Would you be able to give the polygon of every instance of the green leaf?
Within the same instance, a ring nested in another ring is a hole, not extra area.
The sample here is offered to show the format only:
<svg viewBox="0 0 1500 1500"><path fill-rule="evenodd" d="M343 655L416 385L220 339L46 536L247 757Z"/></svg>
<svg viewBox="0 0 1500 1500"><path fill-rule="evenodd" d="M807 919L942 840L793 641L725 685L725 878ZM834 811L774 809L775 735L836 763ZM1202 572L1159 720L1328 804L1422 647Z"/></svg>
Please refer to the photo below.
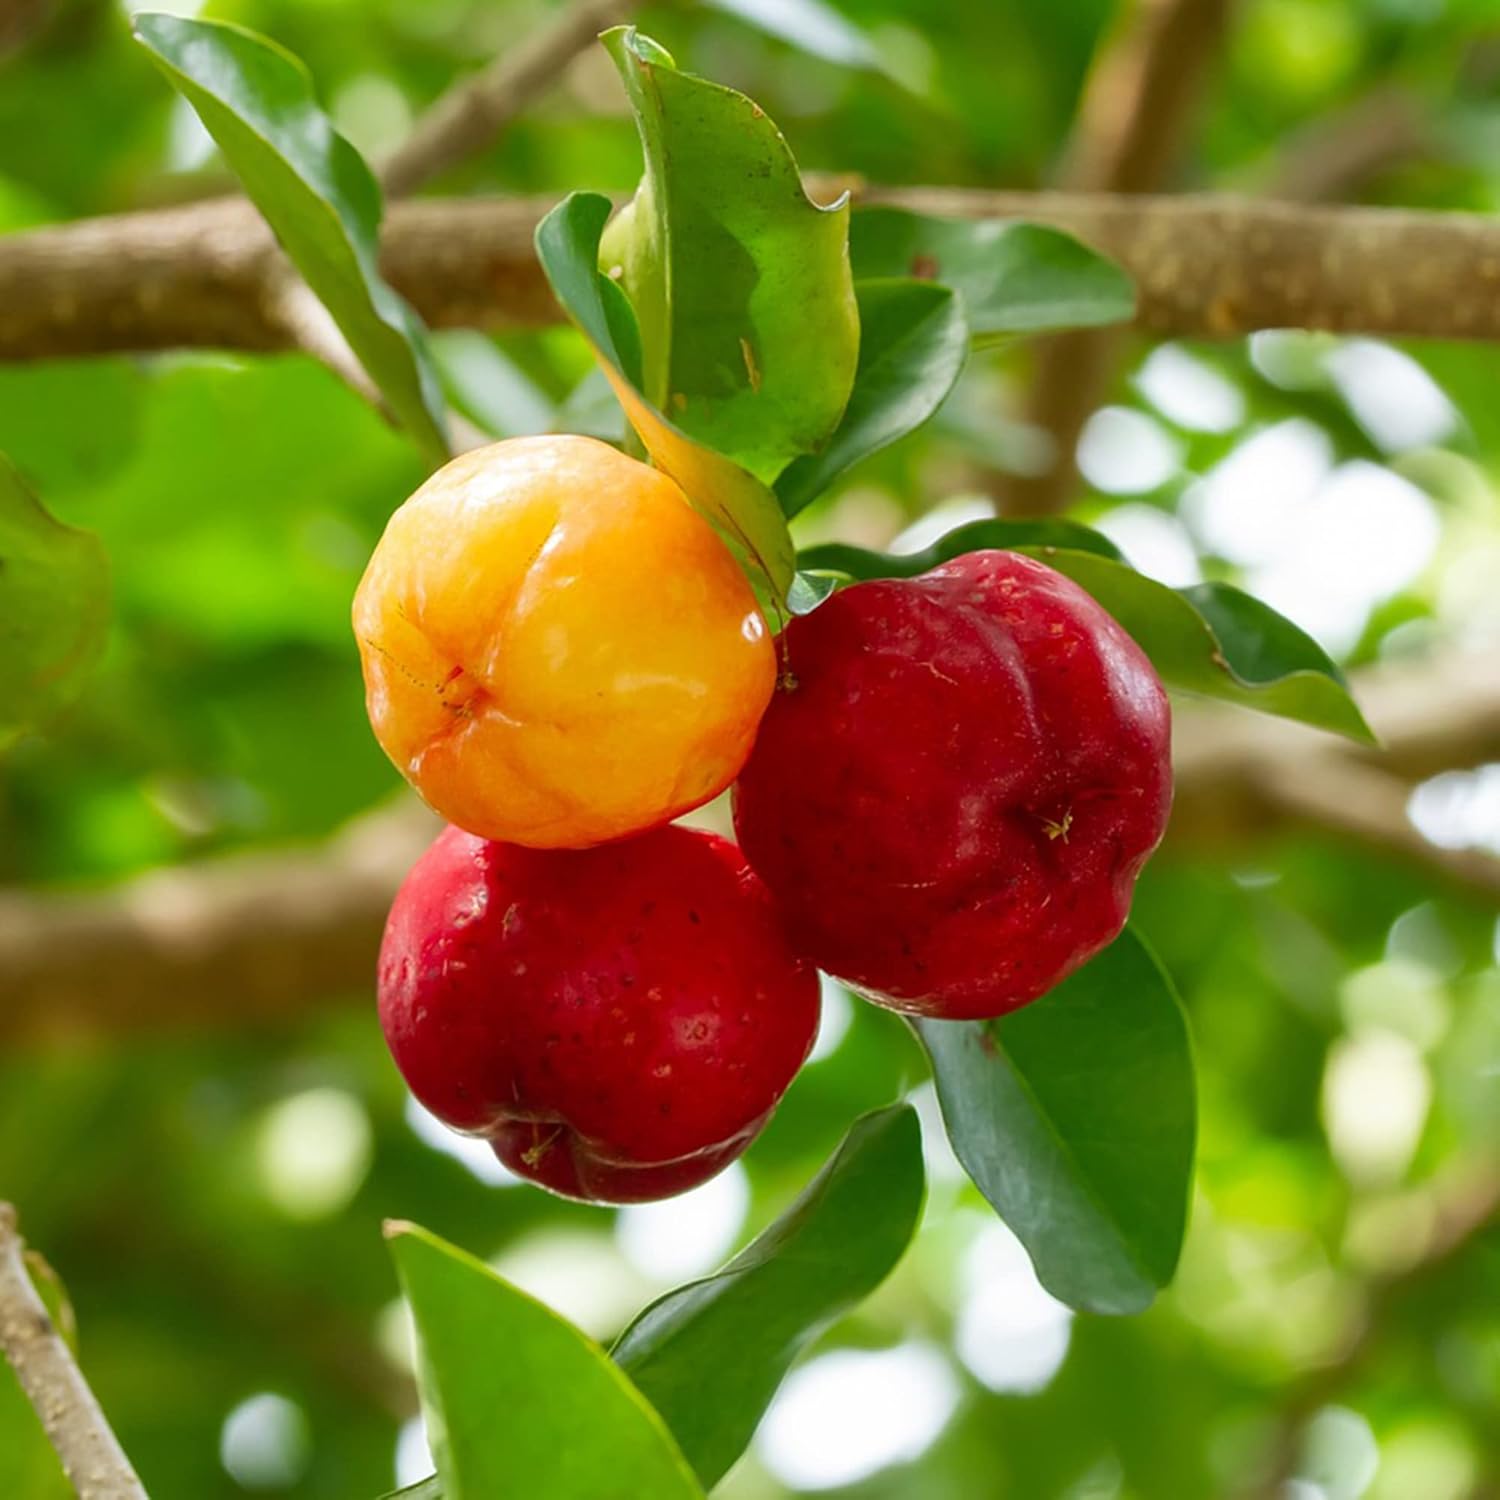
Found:
<svg viewBox="0 0 1500 1500"><path fill-rule="evenodd" d="M419 1380L429 1435L446 1500L491 1500L511 1496L535 1500L702 1500L703 1493L659 1416L604 1352L576 1328L496 1275L482 1262L415 1225L388 1224L387 1233L420 1340Z"/></svg>
<svg viewBox="0 0 1500 1500"><path fill-rule="evenodd" d="M1135 292L1128 275L1117 265L1064 232L1044 226L1008 220L963 220L932 217L893 208L874 207L856 212L851 227L850 255L856 278L914 276L943 283L959 291L977 345L983 347L1014 335L1069 328L1106 325L1130 320L1135 314Z"/></svg>
<svg viewBox="0 0 1500 1500"><path fill-rule="evenodd" d="M1194 1075L1186 1021L1170 981L1144 942L1129 929L1117 941L1043 999L1010 1015L988 1022L915 1021L914 1025L931 1058L943 1116L956 1153L976 1185L1026 1247L1043 1286L1070 1306L1114 1315L1140 1311L1173 1276L1186 1226L1195 1133Z"/></svg>
<svg viewBox="0 0 1500 1500"><path fill-rule="evenodd" d="M859 1118L833 1156L788 1211L715 1275L672 1291L647 1308L620 1337L613 1355L663 1416L706 1488L713 1486L740 1456L793 1360L822 1330L872 1292L901 1258L915 1230L922 1208L924 1180L920 1135L914 1110L902 1103Z"/></svg>
<svg viewBox="0 0 1500 1500"><path fill-rule="evenodd" d="M798 568L831 570L858 579L881 577L914 578L966 553L982 549L1021 550L1028 548L1063 548L1094 553L1121 562L1124 556L1108 537L1081 524L1059 519L1015 520L972 521L952 529L920 552L897 554L880 554L842 543L819 544L798 553Z"/></svg>
<svg viewBox="0 0 1500 1500"><path fill-rule="evenodd" d="M969 333L958 297L946 286L908 279L860 281L856 286L861 324L861 345L853 389L840 423L823 451L793 461L774 486L785 514L794 516L845 469L917 428L934 413L957 381L968 353Z"/></svg>
<svg viewBox="0 0 1500 1500"><path fill-rule="evenodd" d="M610 200L598 194L571 193L537 225L536 242L539 260L561 305L590 342L619 401L654 463L680 485L694 506L720 529L777 607L783 601L795 571L795 554L785 520L774 493L756 478L714 450L700 445L675 426L640 392L640 340L631 306L618 286L598 270L600 236L611 211Z"/></svg>
<svg viewBox="0 0 1500 1500"><path fill-rule="evenodd" d="M381 201L377 182L356 149L337 133L315 99L311 80L303 64L272 42L236 26L159 14L138 14L133 31L173 85L192 106L302 276L327 309L391 409L435 465L449 456L441 391L425 346L422 325L410 307L380 278L377 262Z"/></svg>
<svg viewBox="0 0 1500 1500"><path fill-rule="evenodd" d="M104 646L110 614L110 581L107 557L96 535L58 523L45 509L4 456L0 454L0 749L6 748L28 730L42 726L77 696Z"/></svg>
<svg viewBox="0 0 1500 1500"><path fill-rule="evenodd" d="M788 596L787 606L790 614L799 616L811 613L832 594L842 580L839 574L828 572L809 572L799 571L794 577Z"/></svg>
<svg viewBox="0 0 1500 1500"><path fill-rule="evenodd" d="M1071 578L1093 596L1139 644L1169 688L1231 702L1337 733L1364 744L1376 743L1337 666L1308 634L1261 602L1225 583L1175 590L1131 569L1107 540L1071 522L996 521L958 527L925 552L908 556L885 555L839 544L809 548L798 556L799 568L837 571L857 579L913 576L976 548L1008 548L1034 557Z"/></svg>
<svg viewBox="0 0 1500 1500"><path fill-rule="evenodd" d="M621 269L622 283L640 318L645 360L644 394L691 438L727 456L766 483L794 458L821 448L839 423L853 380L861 333L849 266L847 201L825 209L808 200L787 143L759 105L734 90L679 71L666 51L631 28L619 27L603 38L622 75L639 128L647 170L636 199L605 236L604 266Z"/></svg>
<svg viewBox="0 0 1500 1500"><path fill-rule="evenodd" d="M382 1496L379 1500L443 1500L443 1491L438 1476L432 1475L420 1481Z"/></svg>

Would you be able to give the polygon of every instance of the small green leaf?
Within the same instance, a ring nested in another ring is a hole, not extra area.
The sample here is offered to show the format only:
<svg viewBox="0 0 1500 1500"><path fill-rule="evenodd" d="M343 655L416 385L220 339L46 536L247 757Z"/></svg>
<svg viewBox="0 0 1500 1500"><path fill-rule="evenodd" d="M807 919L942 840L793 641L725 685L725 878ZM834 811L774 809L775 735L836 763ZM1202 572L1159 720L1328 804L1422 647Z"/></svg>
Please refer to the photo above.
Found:
<svg viewBox="0 0 1500 1500"><path fill-rule="evenodd" d="M944 534L924 550L907 554L879 554L843 543L818 544L798 553L798 568L831 570L856 579L883 577L913 578L968 552L985 549L1062 548L1091 552L1120 561L1123 555L1106 536L1078 523L1064 520L1044 519L1036 520L984 520L963 524Z"/></svg>
<svg viewBox="0 0 1500 1500"><path fill-rule="evenodd" d="M419 1380L428 1430L445 1500L492 1500L510 1496L544 1500L702 1500L703 1492L659 1416L604 1352L576 1328L496 1275L482 1262L415 1225L392 1224L386 1230L420 1340Z"/></svg>
<svg viewBox="0 0 1500 1500"><path fill-rule="evenodd" d="M302 276L327 309L389 406L435 465L449 455L441 393L415 312L383 281L378 271L379 187L360 154L334 128L316 102L310 77L301 62L270 41L233 25L160 14L137 14L133 32L197 114Z"/></svg>
<svg viewBox="0 0 1500 1500"><path fill-rule="evenodd" d="M59 523L45 509L4 456L0 454L0 749L6 748L28 730L42 726L80 693L88 673L103 649L110 615L109 565L97 536Z"/></svg>
<svg viewBox="0 0 1500 1500"><path fill-rule="evenodd" d="M762 481L769 482L794 458L821 448L840 420L854 376L861 332L848 261L848 202L824 209L807 198L791 150L773 123L753 101L731 89L679 71L665 51L631 27L608 31L603 40L620 71L639 126L646 169L640 192L604 238L604 266L621 268L622 283L640 319L645 359L644 395L690 438L727 456Z"/></svg>
<svg viewBox="0 0 1500 1500"><path fill-rule="evenodd" d="M739 1458L792 1362L815 1336L878 1287L904 1253L920 1216L924 1186L920 1135L913 1109L903 1104L865 1115L855 1122L842 1144L790 1209L713 1277L673 1290L646 1309L620 1337L613 1355L665 1419L705 1486L710 1488Z"/></svg>
<svg viewBox="0 0 1500 1500"><path fill-rule="evenodd" d="M861 324L861 342L854 386L842 418L824 451L795 460L774 486L785 514L794 516L846 468L917 428L935 412L957 380L968 353L969 333L958 297L946 286L908 279L860 281L856 286Z"/></svg>
<svg viewBox="0 0 1500 1500"><path fill-rule="evenodd" d="M787 608L794 617L809 614L828 598L847 577L830 572L799 571L794 578L788 595Z"/></svg>
<svg viewBox="0 0 1500 1500"><path fill-rule="evenodd" d="M998 1020L983 1022L916 1021L914 1025L932 1060L939 1101L954 1150L979 1189L1028 1250L1042 1285L1070 1306L1115 1315L1144 1309L1175 1271L1186 1224L1195 1132L1194 1076L1186 1021L1169 979L1142 940L1128 929L1116 942L1040 1001Z"/></svg>
<svg viewBox="0 0 1500 1500"><path fill-rule="evenodd" d="M1135 292L1128 275L1116 264L1065 233L1045 226L1007 220L963 220L932 217L892 208L873 207L855 213L851 227L851 257L856 277L914 276L946 284L960 293L976 344L981 347L1014 335L1127 322L1135 314Z"/></svg>
<svg viewBox="0 0 1500 1500"><path fill-rule="evenodd" d="M785 519L774 494L755 477L714 450L700 445L675 426L639 390L640 340L632 308L620 288L598 270L600 236L612 208L608 199L598 194L571 193L537 225L537 254L558 301L590 342L619 401L654 463L680 485L694 506L719 528L776 606L784 600L795 570L795 555Z"/></svg>
<svg viewBox="0 0 1500 1500"><path fill-rule="evenodd" d="M1177 591L1131 569L1108 540L1072 522L995 520L958 527L920 554L888 556L838 544L813 547L798 555L799 568L837 571L853 578L912 577L965 552L992 546L1031 555L1074 580L1097 600L1139 644L1169 688L1227 701L1334 732L1364 744L1376 743L1337 666L1308 634L1261 602L1227 584L1207 584Z"/></svg>

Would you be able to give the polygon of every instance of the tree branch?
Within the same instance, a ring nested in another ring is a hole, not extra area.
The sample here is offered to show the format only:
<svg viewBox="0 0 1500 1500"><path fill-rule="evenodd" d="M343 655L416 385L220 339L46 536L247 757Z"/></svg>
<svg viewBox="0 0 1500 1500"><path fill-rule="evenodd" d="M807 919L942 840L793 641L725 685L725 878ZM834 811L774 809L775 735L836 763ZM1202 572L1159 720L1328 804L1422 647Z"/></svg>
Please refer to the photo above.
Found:
<svg viewBox="0 0 1500 1500"><path fill-rule="evenodd" d="M626 20L634 7L633 0L572 0L549 25L508 48L487 68L442 96L417 122L409 138L387 160L380 174L385 193L392 198L405 196L466 157L486 148L501 130L541 94L572 59L594 42L600 32Z"/></svg>
<svg viewBox="0 0 1500 1500"><path fill-rule="evenodd" d="M148 874L97 894L0 892L0 1045L61 1040L78 1033L123 1032L150 1027L267 1024L303 1017L310 1007L370 989L385 914L403 876L440 825L413 798L361 817L322 847L236 855ZM1382 752L1363 751L1316 731L1231 709L1195 708L1179 713L1175 739L1177 797L1170 836L1173 845L1237 845L1296 820L1424 864L1437 875L1496 900L1496 887L1475 862L1414 842L1417 833L1404 823L1393 839L1329 812L1334 789L1360 776L1413 777L1500 757L1500 681L1487 658L1460 655L1364 673L1356 686L1385 746ZM1294 808L1288 791L1274 817L1267 812L1267 776L1329 788L1324 801Z"/></svg>
<svg viewBox="0 0 1500 1500"><path fill-rule="evenodd" d="M1500 221L1482 215L1292 205L1218 196L1168 197L973 191L942 188L881 189L854 184L857 200L952 217L1021 217L1067 230L1122 263L1140 286L1139 327L1162 336L1229 337L1264 328L1298 327L1375 335L1500 341ZM274 243L253 209L236 199L78 222L0 237L0 361L195 347L272 351L293 346L266 290L274 283ZM381 256L385 275L432 326L513 330L555 323L561 316L533 254L532 232L551 199L468 198L397 203L388 213ZM814 192L827 190L829 179L811 179Z"/></svg>
<svg viewBox="0 0 1500 1500"><path fill-rule="evenodd" d="M400 881L441 825L412 799L405 800L358 819L322 847L237 856L147 874L104 893L47 897L14 892L0 894L0 990L8 999L0 1015L0 1043L21 1039L61 1040L80 1032L129 1030L164 1025L212 1027L289 1019L309 1003L368 988L387 909Z"/></svg>
<svg viewBox="0 0 1500 1500"><path fill-rule="evenodd" d="M1135 194L1157 190L1167 183L1210 67L1220 50L1231 0L1137 0L1116 35L1107 40L1086 84L1058 185L1067 190ZM1051 462L1041 473L1004 477L997 488L1001 510L1014 515L1048 514L1064 508L1077 482L1076 449L1084 424L1106 395L1125 346L1119 329L1068 332L1038 344L1025 417L1052 439Z"/></svg>
<svg viewBox="0 0 1500 1500"><path fill-rule="evenodd" d="M1500 909L1500 858L1481 849L1452 849L1435 845L1416 828L1406 813L1412 786L1382 767L1355 762L1350 757L1312 756L1299 763L1271 761L1256 770L1251 779L1250 796L1259 801L1272 826L1305 826L1365 847L1380 856L1399 859Z"/></svg>
<svg viewBox="0 0 1500 1500"><path fill-rule="evenodd" d="M0 1202L0 1348L14 1370L80 1500L147 1500L147 1495L68 1348L57 1331L27 1272L14 1207Z"/></svg>

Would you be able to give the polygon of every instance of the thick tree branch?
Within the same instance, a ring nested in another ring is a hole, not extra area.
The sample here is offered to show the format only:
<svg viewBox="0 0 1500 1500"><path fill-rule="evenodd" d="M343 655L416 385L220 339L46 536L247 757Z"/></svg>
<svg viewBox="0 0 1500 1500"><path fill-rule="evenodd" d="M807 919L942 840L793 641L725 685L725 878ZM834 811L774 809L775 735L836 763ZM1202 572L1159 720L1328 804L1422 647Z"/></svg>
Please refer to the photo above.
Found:
<svg viewBox="0 0 1500 1500"><path fill-rule="evenodd" d="M1167 185L1209 71L1219 53L1231 0L1139 0L1127 9L1117 33L1107 39L1086 84L1058 185L1072 192L1149 193ZM1085 421L1103 401L1125 346L1119 329L1067 332L1039 344L1025 415L1028 422L1044 431L1052 441L1051 462L1041 473L1006 478L996 497L1007 514L1048 514L1064 507L1077 483L1075 452Z"/></svg>
<svg viewBox="0 0 1500 1500"><path fill-rule="evenodd" d="M13 1206L0 1202L0 1349L14 1370L80 1500L147 1500L146 1492L29 1278Z"/></svg>
<svg viewBox="0 0 1500 1500"><path fill-rule="evenodd" d="M154 873L98 894L3 893L0 903L0 1044L58 1040L80 1032L113 1032L168 1025L209 1027L296 1019L314 1005L369 989L385 912L402 878L439 825L413 801L408 798L359 820L321 848L240 855ZM1500 889L1481 862L1424 845L1405 822L1369 829L1337 799L1338 786L1358 787L1358 777L1408 778L1500 757L1500 679L1488 658L1460 655L1402 668L1386 667L1365 675L1357 685L1361 699L1386 746L1368 753L1312 730L1230 709L1192 708L1180 712L1176 737L1177 799L1170 838L1178 846L1241 844L1291 822L1313 825L1402 859L1416 859L1435 875L1494 901ZM1291 805L1298 783L1324 789L1320 800ZM1280 802L1268 800L1267 785L1283 789Z"/></svg>
<svg viewBox="0 0 1500 1500"><path fill-rule="evenodd" d="M384 189L391 198L405 196L466 157L485 149L506 126L544 91L571 60L594 42L600 32L626 20L635 7L631 0L573 0L547 25L506 50L488 67L442 96L417 122L410 137L387 160L380 174Z"/></svg>
<svg viewBox="0 0 1500 1500"><path fill-rule="evenodd" d="M958 217L1023 217L1069 231L1122 263L1140 285L1140 327L1160 335L1227 337L1265 328L1300 327L1376 335L1500 341L1500 220L1477 215L1291 205L1225 197L1125 197L1117 195L970 191L940 188L882 189L856 185L857 200ZM0 361L195 347L272 351L293 346L274 304L276 254L270 235L249 205L230 200L154 212L80 221L0 238ZM545 325L561 317L532 251L532 231L552 200L470 198L396 203L388 214L383 243L384 273L432 326L505 330Z"/></svg>
<svg viewBox="0 0 1500 1500"><path fill-rule="evenodd" d="M0 897L0 1041L66 1038L81 1031L114 1031L168 1024L210 1026L292 1018L310 1002L368 988L387 908L403 876L440 825L411 799L397 805L357 820L323 847L235 857L152 873L103 894L45 898L10 892Z"/></svg>

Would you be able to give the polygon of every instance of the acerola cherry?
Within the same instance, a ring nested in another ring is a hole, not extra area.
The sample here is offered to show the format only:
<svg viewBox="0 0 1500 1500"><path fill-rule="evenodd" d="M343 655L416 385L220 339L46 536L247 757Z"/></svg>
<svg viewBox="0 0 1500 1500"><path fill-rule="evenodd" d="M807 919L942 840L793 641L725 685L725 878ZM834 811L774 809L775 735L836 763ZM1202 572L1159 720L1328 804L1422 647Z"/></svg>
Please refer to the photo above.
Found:
<svg viewBox="0 0 1500 1500"><path fill-rule="evenodd" d="M1152 666L1122 628L1084 591L1054 570L1020 555L989 550L969 554L913 580L872 581L846 588L784 633L784 677L736 790L736 829L744 851L785 911L793 939L819 966L892 1009L939 1018L993 1017L1036 999L1113 939L1124 925L1138 873L1163 834L1171 799L1169 704Z"/></svg>
<svg viewBox="0 0 1500 1500"><path fill-rule="evenodd" d="M392 517L356 593L353 616L363 662L371 723L384 750L423 796L445 819L483 837L547 848L578 848L655 827L715 796L738 774L775 684L775 653L748 581L723 543L669 477L591 438L556 436L515 439L464 454L433 475Z"/></svg>
<svg viewBox="0 0 1500 1500"><path fill-rule="evenodd" d="M586 852L536 851L482 840L452 827L441 834L412 870L392 907L379 962L379 1013L390 1051L416 1097L449 1127L488 1137L500 1159L514 1171L567 1197L625 1203L668 1196L705 1181L743 1151L764 1124L811 1048L819 1018L817 973L792 953L766 890L732 843L700 831L671 827Z"/></svg>

